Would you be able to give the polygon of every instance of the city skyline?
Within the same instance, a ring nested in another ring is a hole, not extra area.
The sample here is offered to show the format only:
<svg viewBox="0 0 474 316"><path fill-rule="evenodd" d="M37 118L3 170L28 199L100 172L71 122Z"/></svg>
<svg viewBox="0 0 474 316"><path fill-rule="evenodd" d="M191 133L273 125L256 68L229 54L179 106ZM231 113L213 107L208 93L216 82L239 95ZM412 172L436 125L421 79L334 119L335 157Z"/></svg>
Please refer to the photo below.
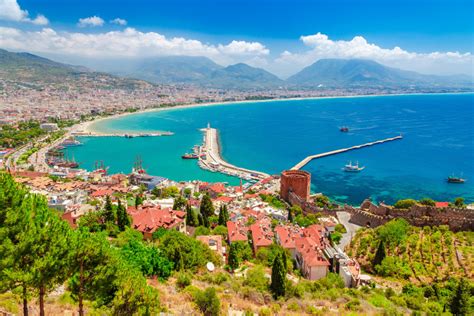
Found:
<svg viewBox="0 0 474 316"><path fill-rule="evenodd" d="M84 65L91 60L116 60L174 55L205 56L222 65L227 65L241 62L268 70L284 78L323 58L358 58L371 59L389 66L431 74L473 74L472 38L473 32L471 3L463 1L450 2L434 1L428 4L423 1L379 4L373 1L365 1L355 4L347 1L327 2L298 1L297 5L289 6L279 1L274 2L260 1L253 3L246 1L232 1L220 6L212 1L197 2L189 1L152 3L148 1L111 5L111 1L89 2L68 1L66 5L58 1L47 1L43 3L32 1L0 0L0 48L16 51L27 51L60 61Z"/></svg>

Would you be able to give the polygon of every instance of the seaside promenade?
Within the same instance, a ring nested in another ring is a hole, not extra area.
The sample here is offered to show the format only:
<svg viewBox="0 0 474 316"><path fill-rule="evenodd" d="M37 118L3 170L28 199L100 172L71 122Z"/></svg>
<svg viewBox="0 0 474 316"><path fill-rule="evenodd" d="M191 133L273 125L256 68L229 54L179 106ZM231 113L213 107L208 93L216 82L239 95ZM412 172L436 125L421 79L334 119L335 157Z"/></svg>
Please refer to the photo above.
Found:
<svg viewBox="0 0 474 316"><path fill-rule="evenodd" d="M236 176L246 180L261 180L269 177L270 175L265 173L235 166L223 160L220 151L217 130L209 126L201 130L204 132L204 142L201 148L200 154L204 156L199 158L199 164L201 168L216 172L224 173L232 176Z"/></svg>

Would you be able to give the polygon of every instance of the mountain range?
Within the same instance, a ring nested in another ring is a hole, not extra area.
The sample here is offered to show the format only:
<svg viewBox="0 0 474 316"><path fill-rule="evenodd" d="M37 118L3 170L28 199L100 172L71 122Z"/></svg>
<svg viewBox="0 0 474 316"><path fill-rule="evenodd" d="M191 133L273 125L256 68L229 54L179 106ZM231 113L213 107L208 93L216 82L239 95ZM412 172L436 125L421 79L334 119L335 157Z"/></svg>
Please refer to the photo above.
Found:
<svg viewBox="0 0 474 316"><path fill-rule="evenodd" d="M280 88L300 89L371 88L381 89L388 88L473 88L473 79L466 75L453 76L444 76L426 75L404 70L388 67L371 60L359 59L322 59L307 67L285 80L279 78L266 70L240 63L224 67L205 57L183 56L161 57L120 63L120 68L110 68L104 69L100 72L93 71L85 67L68 65L27 53L15 53L0 49L0 79L45 83L70 81L79 78L87 78L92 79L98 76L112 82L128 86L140 85L145 81L153 83L174 84L189 84L209 88L244 90L256 90Z"/></svg>

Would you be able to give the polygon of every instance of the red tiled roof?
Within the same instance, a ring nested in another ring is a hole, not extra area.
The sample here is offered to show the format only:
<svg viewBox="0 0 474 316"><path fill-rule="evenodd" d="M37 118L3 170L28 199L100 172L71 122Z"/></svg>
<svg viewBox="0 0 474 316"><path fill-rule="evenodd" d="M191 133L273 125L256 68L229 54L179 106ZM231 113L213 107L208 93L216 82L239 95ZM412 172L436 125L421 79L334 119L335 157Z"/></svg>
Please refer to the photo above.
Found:
<svg viewBox="0 0 474 316"><path fill-rule="evenodd" d="M225 191L225 185L222 183L214 183L208 187L208 189L216 193L224 193Z"/></svg>
<svg viewBox="0 0 474 316"><path fill-rule="evenodd" d="M435 207L438 208L447 208L449 206L449 202L435 202Z"/></svg>
<svg viewBox="0 0 474 316"><path fill-rule="evenodd" d="M324 258L322 252L318 246L317 242L313 238L307 237L301 237L295 239L296 250L301 256L303 260L305 266L311 267L316 266L329 266L329 262Z"/></svg>
<svg viewBox="0 0 474 316"><path fill-rule="evenodd" d="M249 227L251 232L254 249L256 252L258 247L264 247L269 246L273 243L273 239L274 235L271 228L271 222L267 219L263 219L256 222Z"/></svg>
<svg viewBox="0 0 474 316"><path fill-rule="evenodd" d="M295 244L295 238L302 237L302 232L299 228L295 227L283 226L277 226L275 229L275 233L277 234L279 242L282 247L286 249L292 249L296 247Z"/></svg>
<svg viewBox="0 0 474 316"><path fill-rule="evenodd" d="M96 197L111 196L114 192L113 190L109 189L100 189L95 191L91 194L89 195L92 197Z"/></svg>
<svg viewBox="0 0 474 316"><path fill-rule="evenodd" d="M226 227L227 225L228 233L228 238L230 243L237 241L246 241L248 240L247 235L248 228L243 225L239 222L236 222L228 221Z"/></svg>
<svg viewBox="0 0 474 316"><path fill-rule="evenodd" d="M218 197L217 198L213 200L219 202L229 203L233 201L233 198L232 197L224 196L220 196Z"/></svg>
<svg viewBox="0 0 474 316"><path fill-rule="evenodd" d="M149 208L140 209L136 211L132 211L132 209L128 208L129 213L132 218L133 228L143 233L147 232L152 233L159 228L171 229L181 224L184 220L186 213L182 211L176 211L168 209L162 210L157 207L147 207Z"/></svg>

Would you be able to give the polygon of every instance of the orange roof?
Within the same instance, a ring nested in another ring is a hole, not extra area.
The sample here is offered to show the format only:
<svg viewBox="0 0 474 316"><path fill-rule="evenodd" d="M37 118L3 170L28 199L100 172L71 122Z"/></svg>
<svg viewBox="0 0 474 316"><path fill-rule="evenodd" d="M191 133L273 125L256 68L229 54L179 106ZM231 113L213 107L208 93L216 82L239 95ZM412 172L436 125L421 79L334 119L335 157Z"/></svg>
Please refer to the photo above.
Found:
<svg viewBox="0 0 474 316"><path fill-rule="evenodd" d="M301 237L295 239L296 250L301 256L303 260L305 266L311 267L316 266L329 266L329 262L324 258L321 250L318 246L317 242L313 238L307 237Z"/></svg>
<svg viewBox="0 0 474 316"><path fill-rule="evenodd" d="M111 196L114 192L113 190L109 189L100 189L95 191L91 194L89 195L92 197L96 197Z"/></svg>
<svg viewBox="0 0 474 316"><path fill-rule="evenodd" d="M447 208L449 206L449 202L435 202L435 207L438 208Z"/></svg>
<svg viewBox="0 0 474 316"><path fill-rule="evenodd" d="M214 200L214 201L219 202L229 203L233 201L233 198L232 197L224 196L220 196L215 199Z"/></svg>
<svg viewBox="0 0 474 316"><path fill-rule="evenodd" d="M225 185L222 183L214 183L208 187L208 189L216 193L224 193L225 191Z"/></svg>
<svg viewBox="0 0 474 316"><path fill-rule="evenodd" d="M143 233L147 232L152 233L161 227L167 229L173 228L177 226L183 222L185 217L186 213L182 211L176 211L168 209L162 210L156 207L147 207L149 208L140 209L137 211L129 211L130 216L131 214L133 224L133 228Z"/></svg>
<svg viewBox="0 0 474 316"><path fill-rule="evenodd" d="M279 242L282 247L286 249L292 249L296 247L295 244L295 238L302 237L302 231L298 227L282 226L280 225L275 228L275 233L277 234Z"/></svg>
<svg viewBox="0 0 474 316"><path fill-rule="evenodd" d="M246 241L248 240L247 235L248 228L244 226L241 222L236 222L228 221L226 227L227 225L228 233L228 238L230 243L237 241Z"/></svg>
<svg viewBox="0 0 474 316"><path fill-rule="evenodd" d="M256 222L249 227L251 232L254 249L256 252L258 247L262 247L269 246L273 243L273 239L274 235L271 228L271 222L267 219L263 219Z"/></svg>

